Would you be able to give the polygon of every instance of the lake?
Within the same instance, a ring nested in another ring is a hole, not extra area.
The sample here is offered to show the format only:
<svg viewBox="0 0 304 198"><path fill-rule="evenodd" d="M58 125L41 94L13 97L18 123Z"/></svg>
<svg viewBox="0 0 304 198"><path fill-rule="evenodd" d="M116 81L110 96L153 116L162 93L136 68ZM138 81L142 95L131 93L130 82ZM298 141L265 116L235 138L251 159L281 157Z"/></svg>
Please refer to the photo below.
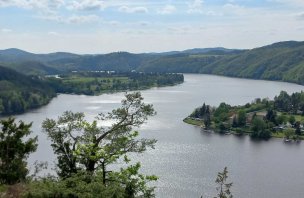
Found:
<svg viewBox="0 0 304 198"><path fill-rule="evenodd" d="M160 177L159 181L155 183L157 197L177 198L182 197L212 197L216 195L215 180L218 172L223 170L227 165L229 173L229 181L233 182L232 190L234 197L258 198L267 198L271 197L282 198L290 197L299 198L304 196L304 142L297 144L284 143L281 139L272 139L268 141L253 141L247 136L241 137L230 135L221 135L205 132L198 127L185 124L182 120L190 114L194 109L204 103L215 106L223 102L234 105L241 105L252 101L256 98L272 98L282 90L292 93L303 90L303 86L288 83L231 78L208 75L199 75L185 74L185 83L171 87L155 88L142 91L146 103L152 103L158 114L151 118L140 130L142 137L158 139L155 150L151 150L141 155L132 156L135 160L142 162L142 172L150 174L154 174ZM53 162L55 158L49 142L41 130L41 123L46 118L55 118L67 110L71 110L75 112L84 112L88 119L93 119L98 113L107 112L119 106L124 93L115 93L95 96L60 95L44 107L15 117L28 122L33 121L33 132L39 136L39 144L38 151L29 158L30 163L36 160Z"/></svg>

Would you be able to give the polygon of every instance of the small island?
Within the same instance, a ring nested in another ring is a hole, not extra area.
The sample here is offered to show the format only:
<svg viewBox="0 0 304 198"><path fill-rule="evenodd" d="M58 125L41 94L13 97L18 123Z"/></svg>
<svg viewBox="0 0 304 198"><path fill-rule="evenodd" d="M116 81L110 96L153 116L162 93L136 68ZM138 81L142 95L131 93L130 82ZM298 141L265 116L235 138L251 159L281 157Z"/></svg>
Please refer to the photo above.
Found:
<svg viewBox="0 0 304 198"><path fill-rule="evenodd" d="M286 142L304 140L304 129L303 125L304 117L304 92L289 94L282 90L281 93L272 100L256 98L253 102L240 106L232 106L223 102L217 107L212 107L204 103L201 107L196 108L191 115L184 119L186 123L203 127L204 129L211 130L218 133L225 134L233 134L240 135L247 134L256 139L268 139L272 137L283 138Z"/></svg>

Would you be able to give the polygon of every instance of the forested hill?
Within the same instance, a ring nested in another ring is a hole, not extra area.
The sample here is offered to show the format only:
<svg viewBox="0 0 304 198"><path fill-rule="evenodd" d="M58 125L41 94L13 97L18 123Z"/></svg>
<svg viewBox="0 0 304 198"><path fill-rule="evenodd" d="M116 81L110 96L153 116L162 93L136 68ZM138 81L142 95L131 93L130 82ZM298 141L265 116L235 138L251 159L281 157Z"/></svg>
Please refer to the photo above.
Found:
<svg viewBox="0 0 304 198"><path fill-rule="evenodd" d="M134 70L143 72L196 73L215 74L236 77L259 79L275 80L292 82L304 85L304 42L287 41L249 50L239 50L220 48L190 49L190 50L159 53L133 54L126 52L117 52L108 54L96 55L79 55L68 53L34 54L16 49L0 50L0 63L5 66L27 74L45 74L64 73L76 70L79 71L105 70L124 72L128 72Z"/></svg>
<svg viewBox="0 0 304 198"><path fill-rule="evenodd" d="M87 55L78 55L67 53L37 54L29 53L21 50L15 49L0 50L0 63L4 66L26 74L36 74L38 75L53 74L57 72L57 74L67 73L73 71L90 71L101 70L123 72L129 72L133 70L147 72L178 72L195 73L199 72L202 63L211 63L225 55L233 55L241 52L241 50L237 50L221 48L207 48L205 49L194 49L182 51L178 51L159 53L154 53L136 54L125 52L115 52L107 54ZM167 68L168 63L173 67Z"/></svg>
<svg viewBox="0 0 304 198"><path fill-rule="evenodd" d="M0 115L7 115L11 114L22 113L30 109L37 108L48 103L58 93L75 94L98 95L111 92L147 89L152 87L169 86L181 83L185 80L183 74L166 74L146 73L126 72L128 73L104 72L72 72L64 74L46 77L38 76L27 76L10 69L0 66Z"/></svg>
<svg viewBox="0 0 304 198"><path fill-rule="evenodd" d="M47 103L54 97L55 93L46 83L42 80L37 79L37 77L30 77L19 73L7 68L0 66L0 114L21 113L29 109L39 107Z"/></svg>
<svg viewBox="0 0 304 198"><path fill-rule="evenodd" d="M233 56L226 56L221 59L214 62L206 66L201 68L200 73L208 73L229 76L249 78L260 79L275 80L279 80L297 83L304 84L304 42L295 42L291 41L289 42L283 42L277 43L267 46L246 51L240 54Z"/></svg>

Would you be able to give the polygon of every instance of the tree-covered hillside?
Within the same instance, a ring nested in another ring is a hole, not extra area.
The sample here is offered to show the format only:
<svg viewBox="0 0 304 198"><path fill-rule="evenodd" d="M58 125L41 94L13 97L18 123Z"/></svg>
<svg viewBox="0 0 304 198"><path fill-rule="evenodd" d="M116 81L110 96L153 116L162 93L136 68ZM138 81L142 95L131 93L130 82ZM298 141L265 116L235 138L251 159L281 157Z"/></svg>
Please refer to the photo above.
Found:
<svg viewBox="0 0 304 198"><path fill-rule="evenodd" d="M0 66L0 114L21 113L29 109L36 108L48 103L55 95L55 93L51 87L46 83L42 80L41 80L36 77L29 77L9 69Z"/></svg>
<svg viewBox="0 0 304 198"><path fill-rule="evenodd" d="M199 73L201 69L202 68L216 61L217 60L221 59L221 56L215 55L196 55L182 54L178 54L176 55L171 55L158 58L148 61L147 61L141 65L138 69L138 70L148 72L160 72L164 73L168 72L175 73Z"/></svg>
<svg viewBox="0 0 304 198"><path fill-rule="evenodd" d="M39 107L48 103L58 93L75 94L98 95L115 91L123 91L147 89L153 87L168 86L178 84L183 82L184 78L182 74L166 74L146 73L126 72L128 73L96 72L73 72L60 75L60 78L54 77L27 76L10 69L0 66L0 115L5 115L9 114L22 113L27 110Z"/></svg>
<svg viewBox="0 0 304 198"><path fill-rule="evenodd" d="M277 43L267 46L246 51L238 55L232 56L226 56L219 60L205 67L201 67L200 73L206 73L245 78L261 79L287 81L302 84L304 84L304 42L295 42L291 41L289 42L285 42Z"/></svg>
<svg viewBox="0 0 304 198"><path fill-rule="evenodd" d="M26 74L40 74L67 73L75 70L80 71L89 71L100 70L124 72L129 72L133 70L145 72L159 72L163 73L167 72L178 73L199 73L223 75L227 76L247 78L286 81L295 83L304 84L304 42L287 41L249 50L233 50L221 48L192 49L179 52L178 51L159 53L135 54L124 52L118 52L100 55L78 55L67 53L37 54L29 53L15 49L4 50L0 51L0 62L1 64Z"/></svg>

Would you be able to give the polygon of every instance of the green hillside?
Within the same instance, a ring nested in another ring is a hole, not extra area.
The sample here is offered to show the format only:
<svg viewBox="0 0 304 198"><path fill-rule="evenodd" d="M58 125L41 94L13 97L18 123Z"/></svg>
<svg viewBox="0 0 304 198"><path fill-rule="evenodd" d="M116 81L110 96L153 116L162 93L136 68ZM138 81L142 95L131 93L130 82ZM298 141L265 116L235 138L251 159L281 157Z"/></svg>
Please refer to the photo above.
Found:
<svg viewBox="0 0 304 198"><path fill-rule="evenodd" d="M42 105L46 104L55 96L55 92L44 81L39 79L35 77L29 77L19 73L13 70L5 68L0 66L0 114L4 114L21 113L29 109L40 107Z"/></svg>
<svg viewBox="0 0 304 198"><path fill-rule="evenodd" d="M173 73L199 73L201 69L202 68L222 58L221 56L215 55L195 55L183 54L181 55L172 55L160 57L149 61L144 62L138 69L138 70L146 72L159 72L168 73L166 72Z"/></svg>
<svg viewBox="0 0 304 198"><path fill-rule="evenodd" d="M304 42L287 41L249 50L236 50L221 48L212 48L192 49L179 52L178 51L159 53L135 54L124 52L117 52L108 54L96 55L79 55L68 53L34 54L16 49L0 50L0 64L16 70L25 74L38 74L42 75L49 74L58 74L67 73L75 70L80 71L85 71L104 70L122 72L129 72L133 70L145 72L176 73L198 73L213 74L236 77L247 78L286 81L300 84L304 84Z"/></svg>
<svg viewBox="0 0 304 198"><path fill-rule="evenodd" d="M51 75L60 73L60 71L56 69L52 66L48 66L40 62L36 61L24 61L24 62L6 63L1 64L6 67L14 70L20 73L27 75Z"/></svg>
<svg viewBox="0 0 304 198"><path fill-rule="evenodd" d="M238 55L230 56L226 56L221 59L201 68L200 73L216 74L221 75L237 77L259 79L275 80L292 82L302 84L304 84L304 42L283 42L277 43L267 46L246 51Z"/></svg>

